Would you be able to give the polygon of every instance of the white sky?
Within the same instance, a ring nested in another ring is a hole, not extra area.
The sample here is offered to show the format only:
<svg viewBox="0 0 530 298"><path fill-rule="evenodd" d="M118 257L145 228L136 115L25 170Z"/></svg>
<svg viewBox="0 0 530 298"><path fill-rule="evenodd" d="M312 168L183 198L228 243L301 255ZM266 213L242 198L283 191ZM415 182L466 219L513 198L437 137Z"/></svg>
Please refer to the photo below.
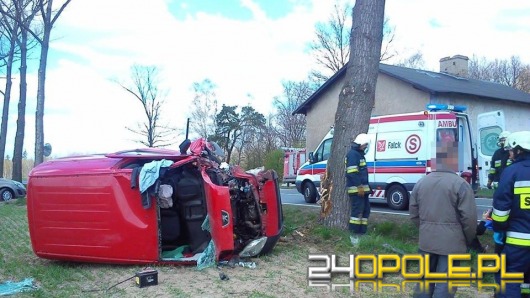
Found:
<svg viewBox="0 0 530 298"><path fill-rule="evenodd" d="M248 13L248 17L227 14L231 7L224 7L222 13L209 6L204 9L190 8L197 0L182 1L172 0L73 0L61 15L52 34L49 65L46 84L45 141L52 144L54 157L73 154L115 151L142 147L125 127L134 127L145 118L141 105L115 83L113 79L124 81L130 77L130 66L134 64L157 65L161 71L161 85L169 90L163 115L167 123L174 127L184 128L193 97L191 84L208 78L218 86L217 93L220 103L243 106L249 104L264 115L272 112L272 98L282 94L282 80L304 80L315 62L307 52L307 43L313 39L315 22L327 20L333 8L333 0L290 0L290 10L279 13L276 9L286 9L285 0L226 0L226 6L234 5L234 9ZM471 0L461 1L387 0L385 13L395 31L394 48L400 52L402 58L421 50L429 69L437 71L439 58L458 54L496 59L506 59L513 55L520 57L524 63L530 64L530 1L487 1ZM34 149L34 120L36 85L35 79L38 60L34 59L33 71L30 75L24 147L32 157ZM9 121L9 131L6 154L12 156L17 115L18 91L14 90ZM267 11L277 12L280 16L270 17ZM18 80L14 79L15 89L18 89ZM217 1L202 1L206 5Z"/></svg>

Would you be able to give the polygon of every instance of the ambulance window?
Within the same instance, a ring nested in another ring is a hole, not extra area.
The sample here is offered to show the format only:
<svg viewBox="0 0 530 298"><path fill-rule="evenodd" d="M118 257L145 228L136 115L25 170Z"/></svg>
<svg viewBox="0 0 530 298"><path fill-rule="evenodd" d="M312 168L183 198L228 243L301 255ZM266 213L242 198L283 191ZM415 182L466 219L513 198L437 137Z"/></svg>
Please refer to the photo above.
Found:
<svg viewBox="0 0 530 298"><path fill-rule="evenodd" d="M329 140L325 140L317 150L315 154L316 154L316 162L324 161L328 159L331 153L331 149L332 139L327 139Z"/></svg>
<svg viewBox="0 0 530 298"><path fill-rule="evenodd" d="M447 143L452 142L458 141L457 136L457 129L455 128L442 128L437 130L437 142Z"/></svg>
<svg viewBox="0 0 530 298"><path fill-rule="evenodd" d="M481 144L480 149L482 154L488 156L492 156L495 151L499 148L497 145L497 140L498 136L502 131L501 127L495 126L492 126L481 129L479 132L480 142Z"/></svg>

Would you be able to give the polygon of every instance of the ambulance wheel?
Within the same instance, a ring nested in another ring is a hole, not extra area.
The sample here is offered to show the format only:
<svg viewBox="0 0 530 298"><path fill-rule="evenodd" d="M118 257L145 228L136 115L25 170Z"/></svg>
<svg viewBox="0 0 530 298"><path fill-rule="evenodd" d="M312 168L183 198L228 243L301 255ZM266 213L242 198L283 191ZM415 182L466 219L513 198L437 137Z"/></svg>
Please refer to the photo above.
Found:
<svg viewBox="0 0 530 298"><path fill-rule="evenodd" d="M409 195L405 188L399 185L392 185L386 193L386 196L388 205L391 209L398 210L404 210L408 208L409 200Z"/></svg>
<svg viewBox="0 0 530 298"><path fill-rule="evenodd" d="M316 201L317 196L317 192L316 188L314 184L310 182L305 182L303 185L303 192L304 198L307 203L315 203Z"/></svg>

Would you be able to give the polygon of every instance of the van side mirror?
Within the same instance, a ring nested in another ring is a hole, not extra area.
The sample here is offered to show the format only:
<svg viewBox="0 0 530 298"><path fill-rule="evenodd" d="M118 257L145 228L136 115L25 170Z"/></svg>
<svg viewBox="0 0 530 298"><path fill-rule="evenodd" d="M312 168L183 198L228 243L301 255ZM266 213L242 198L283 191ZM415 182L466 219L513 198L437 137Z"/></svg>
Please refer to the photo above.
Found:
<svg viewBox="0 0 530 298"><path fill-rule="evenodd" d="M313 152L309 152L308 156L309 158L309 162L311 163L315 163L314 156Z"/></svg>
<svg viewBox="0 0 530 298"><path fill-rule="evenodd" d="M190 148L191 142L189 139L184 140L179 146L180 152L182 154L186 154L187 150Z"/></svg>

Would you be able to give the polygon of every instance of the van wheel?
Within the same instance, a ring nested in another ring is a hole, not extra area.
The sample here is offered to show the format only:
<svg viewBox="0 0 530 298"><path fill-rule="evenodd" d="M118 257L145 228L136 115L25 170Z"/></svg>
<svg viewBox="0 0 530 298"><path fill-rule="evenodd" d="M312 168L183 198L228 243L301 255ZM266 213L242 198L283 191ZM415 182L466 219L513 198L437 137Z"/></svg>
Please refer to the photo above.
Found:
<svg viewBox="0 0 530 298"><path fill-rule="evenodd" d="M406 189L399 185L395 185L391 187L390 187L388 191L386 192L386 196L388 205L391 209L398 210L404 210L408 208L409 200L409 194L406 190Z"/></svg>
<svg viewBox="0 0 530 298"><path fill-rule="evenodd" d="M303 185L303 192L304 198L307 203L314 203L316 202L317 192L316 188L313 183L309 182L305 182Z"/></svg>

